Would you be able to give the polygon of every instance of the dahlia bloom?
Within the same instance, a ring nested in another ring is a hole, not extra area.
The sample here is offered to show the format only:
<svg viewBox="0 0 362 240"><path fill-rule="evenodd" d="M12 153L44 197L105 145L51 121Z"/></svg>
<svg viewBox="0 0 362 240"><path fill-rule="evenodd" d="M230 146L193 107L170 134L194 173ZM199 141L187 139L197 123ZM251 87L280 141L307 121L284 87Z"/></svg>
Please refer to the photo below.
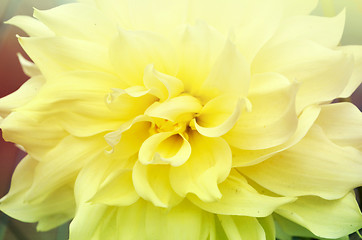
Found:
<svg viewBox="0 0 362 240"><path fill-rule="evenodd" d="M19 90L0 100L1 128L5 139L15 143L28 153L14 172L10 191L0 202L0 210L13 217L28 222L38 222L38 230L48 230L71 219L70 240L109 239L185 240L252 239L275 239L276 227L285 233L328 238L340 238L361 228L362 217L352 190L362 184L362 114L352 103L331 103L335 98L347 98L360 85L362 77L362 46L338 46L343 32L345 13L329 18L308 15L318 3L314 0L231 0L223 1L189 0L89 0L64 5L45 11L35 10L34 17L16 16L7 22L23 29L31 37L19 37L20 43L33 62L20 58L24 71L30 78Z"/></svg>

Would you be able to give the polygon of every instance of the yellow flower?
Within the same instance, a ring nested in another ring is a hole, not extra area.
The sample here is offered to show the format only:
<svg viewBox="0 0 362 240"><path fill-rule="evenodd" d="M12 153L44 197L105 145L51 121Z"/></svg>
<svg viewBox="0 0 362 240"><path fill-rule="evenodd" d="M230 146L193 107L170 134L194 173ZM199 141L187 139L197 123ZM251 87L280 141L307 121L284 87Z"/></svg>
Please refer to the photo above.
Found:
<svg viewBox="0 0 362 240"><path fill-rule="evenodd" d="M362 46L338 46L344 27L344 12L330 18L308 16L318 2L314 0L280 0L267 1L229 0L225 1L113 0L88 0L43 11L35 10L34 18L17 16L7 22L23 29L31 37L19 37L20 43L35 64L20 57L24 70L31 78L16 92L0 100L1 126L4 138L19 145L28 153L15 171L10 192L0 202L0 209L9 215L26 222L39 222L38 230L47 230L71 219L70 240L109 239L185 240L196 239L275 239L275 225L287 233L311 236L339 238L355 231L362 226L362 217L352 191L362 184L362 113L351 103L330 104L334 98L349 97L362 80Z"/></svg>

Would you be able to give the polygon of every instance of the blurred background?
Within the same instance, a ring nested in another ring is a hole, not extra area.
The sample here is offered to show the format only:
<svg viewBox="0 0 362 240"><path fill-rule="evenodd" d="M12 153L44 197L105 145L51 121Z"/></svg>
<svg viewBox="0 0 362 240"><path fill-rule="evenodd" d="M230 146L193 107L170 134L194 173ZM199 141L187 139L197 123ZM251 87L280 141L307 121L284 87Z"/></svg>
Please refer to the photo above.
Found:
<svg viewBox="0 0 362 240"><path fill-rule="evenodd" d="M19 52L26 56L19 45L16 38L16 33L25 37L25 33L15 27L4 24L3 22L16 15L32 15L34 7L38 9L48 9L67 2L72 2L72 0L0 0L0 97L5 96L19 88L27 79L22 71L16 55ZM346 8L346 26L341 45L345 45L362 44L362 0L320 0L320 3L314 12L315 15L334 16L339 13L342 9ZM57 229L43 233L36 232L35 224L22 223L8 217L0 212L0 240L52 240L50 239L62 240L67 239L68 231L68 226L64 225ZM11 177L15 167L25 154L14 146L12 143L7 143L0 136L0 197L4 196L9 189ZM360 86L350 99L340 100L338 101L351 101L355 104L362 110L362 87ZM357 235L353 235L350 239L359 239Z"/></svg>

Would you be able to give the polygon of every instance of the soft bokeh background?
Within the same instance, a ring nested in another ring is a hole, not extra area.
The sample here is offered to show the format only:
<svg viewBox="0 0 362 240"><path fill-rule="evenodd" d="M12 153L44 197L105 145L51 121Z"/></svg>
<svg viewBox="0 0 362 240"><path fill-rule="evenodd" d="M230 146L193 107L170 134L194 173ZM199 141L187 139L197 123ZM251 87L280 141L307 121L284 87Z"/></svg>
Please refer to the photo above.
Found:
<svg viewBox="0 0 362 240"><path fill-rule="evenodd" d="M18 43L16 38L16 34L25 35L21 30L3 23L5 21L16 15L32 15L33 7L40 9L47 9L68 2L72 2L72 0L0 0L0 98L16 90L27 78L22 71L16 55L19 52L25 55ZM346 7L346 23L345 32L342 41L342 45L357 44L362 44L362 0L320 0L320 4L313 14L317 15L334 16ZM35 224L22 223L8 217L0 212L0 240L62 240L67 239L67 224L61 227L46 233L38 233L35 229ZM6 143L0 136L0 198L7 193L9 187L11 176L16 165L24 155L24 154L11 143ZM353 101L362 111L362 87L360 87L349 100ZM359 239L355 234L351 239Z"/></svg>

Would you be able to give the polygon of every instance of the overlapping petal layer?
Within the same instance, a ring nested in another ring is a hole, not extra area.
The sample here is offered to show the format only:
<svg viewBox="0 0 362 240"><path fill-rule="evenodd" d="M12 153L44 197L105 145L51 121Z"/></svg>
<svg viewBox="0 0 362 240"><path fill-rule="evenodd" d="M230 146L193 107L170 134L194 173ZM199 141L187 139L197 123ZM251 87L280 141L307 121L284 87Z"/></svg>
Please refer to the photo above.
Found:
<svg viewBox="0 0 362 240"><path fill-rule="evenodd" d="M350 96L362 80L362 46L338 46L343 31L345 12L330 19L308 15L317 4L316 0L228 1L104 0L85 0L48 10L35 10L33 18L21 16L12 18L7 22L23 29L31 37L19 37L19 41L33 62L20 58L24 71L32 78L16 92L0 100L0 125L5 139L16 143L28 153L16 170L9 194L0 200L0 210L23 221L39 222L39 230L47 230L73 218L70 228L70 240L94 239L201 240L237 239L275 240L274 215L277 222L290 222L312 235L329 238L343 237L361 227L361 215L351 190L362 185L362 113L350 103L328 104L336 98Z"/></svg>

